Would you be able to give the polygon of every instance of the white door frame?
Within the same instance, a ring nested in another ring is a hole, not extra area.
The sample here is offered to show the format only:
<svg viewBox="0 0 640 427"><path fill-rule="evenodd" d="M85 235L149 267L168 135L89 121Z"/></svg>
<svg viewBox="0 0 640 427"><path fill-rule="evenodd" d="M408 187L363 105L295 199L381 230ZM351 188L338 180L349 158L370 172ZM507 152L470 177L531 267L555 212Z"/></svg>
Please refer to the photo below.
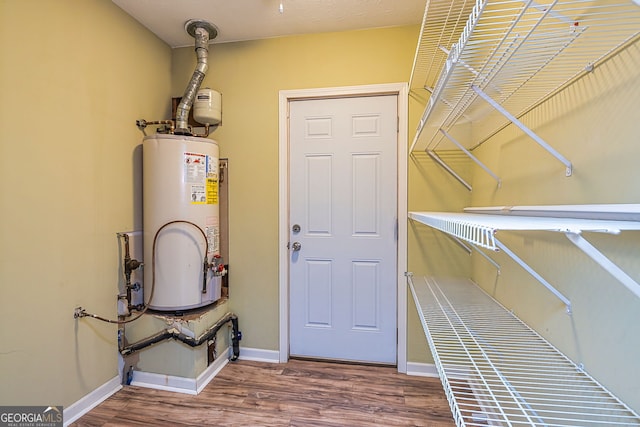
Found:
<svg viewBox="0 0 640 427"><path fill-rule="evenodd" d="M397 255L397 366L398 372L407 373L407 294L405 273L407 264L407 176L408 108L408 85L404 83L383 84L296 90L283 90L279 92L279 306L279 360L282 364L289 359L289 251L287 247L289 240L289 130L288 122L289 112L289 102L296 100L391 94L398 96L398 107L397 172L398 176L397 207L398 226Z"/></svg>

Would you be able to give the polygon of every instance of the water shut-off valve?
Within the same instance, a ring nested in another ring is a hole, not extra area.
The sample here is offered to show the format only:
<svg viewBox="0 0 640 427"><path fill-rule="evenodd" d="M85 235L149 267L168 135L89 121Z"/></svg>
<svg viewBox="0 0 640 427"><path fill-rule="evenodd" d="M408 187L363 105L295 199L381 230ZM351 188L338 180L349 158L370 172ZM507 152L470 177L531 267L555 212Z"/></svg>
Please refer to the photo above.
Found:
<svg viewBox="0 0 640 427"><path fill-rule="evenodd" d="M119 297L127 300L127 310L135 309L142 310L142 305L134 307L131 303L132 299L132 290L138 291L140 287L139 283L131 284L131 273L144 265L141 261L131 258L130 254L129 237L128 233L117 234L124 239L125 252L123 265L125 277L125 285L126 295Z"/></svg>
<svg viewBox="0 0 640 427"><path fill-rule="evenodd" d="M220 254L215 254L212 258L211 262L208 261L206 256L204 259L203 277L202 286L202 292L204 295L207 291L206 285L207 279L207 272L210 268L214 276L222 276L226 275L227 271L222 258Z"/></svg>
<svg viewBox="0 0 640 427"><path fill-rule="evenodd" d="M221 255L215 254L217 255L214 255L212 260L210 264L209 264L212 271L215 276L222 276L226 275L227 271L225 267L223 259Z"/></svg>

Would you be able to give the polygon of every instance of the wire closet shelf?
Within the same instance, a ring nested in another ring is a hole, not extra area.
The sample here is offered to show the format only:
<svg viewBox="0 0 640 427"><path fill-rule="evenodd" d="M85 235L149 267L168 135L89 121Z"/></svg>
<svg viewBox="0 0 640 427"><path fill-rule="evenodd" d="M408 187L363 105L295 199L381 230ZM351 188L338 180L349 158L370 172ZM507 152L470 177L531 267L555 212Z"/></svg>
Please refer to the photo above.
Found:
<svg viewBox="0 0 640 427"><path fill-rule="evenodd" d="M496 234L500 231L545 231L562 233L580 250L610 274L636 296L640 298L640 284L613 262L582 236L583 232L618 234L624 231L640 231L640 223L637 219L640 212L640 204L613 204L611 205L571 205L510 207L506 210L500 207L485 207L465 208L465 213L441 212L408 212L409 219L446 233L463 246L468 249L464 242L468 243L475 247L496 251L501 250L515 261L566 305L567 312L571 313L571 301L499 240ZM498 264L482 251L477 252L499 268ZM600 215L602 219L593 219L591 215ZM562 215L573 215L578 217L568 217ZM527 216L522 213L538 216Z"/></svg>
<svg viewBox="0 0 640 427"><path fill-rule="evenodd" d="M552 426L640 426L640 417L563 354L469 280L422 278L418 280L409 277L409 285L457 426L500 426L523 425Z"/></svg>
<svg viewBox="0 0 640 427"><path fill-rule="evenodd" d="M601 220L591 219L497 215L474 213L430 212L409 212L409 218L480 247L495 251L500 249L496 237L497 231L544 231L568 233L595 232L599 233L618 234L622 231L635 230L640 230L640 221Z"/></svg>
<svg viewBox="0 0 640 427"><path fill-rule="evenodd" d="M631 0L490 0L466 1L430 0L427 4L409 86L415 94L424 89L431 93L410 150L456 149L449 137L462 139L459 144L469 149L475 148L512 121L493 106L494 102L514 117L518 118L582 75L591 71L596 64L640 37L640 6ZM452 38L459 35L458 40L452 44Z"/></svg>

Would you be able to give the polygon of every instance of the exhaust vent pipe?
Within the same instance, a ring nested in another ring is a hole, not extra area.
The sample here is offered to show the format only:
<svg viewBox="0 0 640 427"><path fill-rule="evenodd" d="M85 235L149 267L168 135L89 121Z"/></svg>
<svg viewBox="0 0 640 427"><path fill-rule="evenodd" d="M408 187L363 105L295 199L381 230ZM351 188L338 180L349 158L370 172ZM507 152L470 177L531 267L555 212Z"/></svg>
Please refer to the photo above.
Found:
<svg viewBox="0 0 640 427"><path fill-rule="evenodd" d="M205 76L208 66L208 47L209 41L217 38L218 30L214 25L208 22L200 20L190 20L185 23L185 29L189 35L195 38L195 50L197 57L197 64L190 81L178 106L176 112L176 119L175 134L182 135L192 135L188 123L188 116L196 95Z"/></svg>

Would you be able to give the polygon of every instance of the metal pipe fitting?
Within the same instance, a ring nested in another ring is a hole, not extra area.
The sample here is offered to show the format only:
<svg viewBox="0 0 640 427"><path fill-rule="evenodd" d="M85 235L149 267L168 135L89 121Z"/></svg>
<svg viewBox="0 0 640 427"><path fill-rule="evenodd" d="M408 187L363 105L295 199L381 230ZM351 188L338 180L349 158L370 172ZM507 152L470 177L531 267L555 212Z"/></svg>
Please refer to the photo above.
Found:
<svg viewBox="0 0 640 427"><path fill-rule="evenodd" d="M205 21L191 20L185 24L186 31L195 38L195 50L197 58L197 62L196 67L179 104L176 110L176 125L175 134L182 135L192 135L188 122L189 113L196 95L208 69L208 43L217 36L217 29L211 24Z"/></svg>
<svg viewBox="0 0 640 427"><path fill-rule="evenodd" d="M231 322L232 326L232 353L231 360L234 361L238 359L240 353L239 342L242 338L242 334L238 328L238 318L236 314L228 312L212 326L205 331L197 338L186 335L174 329L163 330L151 336L121 348L120 353L125 357L152 345L168 339L175 339L191 347L197 347L208 341L209 339L214 338L216 334L226 323Z"/></svg>

